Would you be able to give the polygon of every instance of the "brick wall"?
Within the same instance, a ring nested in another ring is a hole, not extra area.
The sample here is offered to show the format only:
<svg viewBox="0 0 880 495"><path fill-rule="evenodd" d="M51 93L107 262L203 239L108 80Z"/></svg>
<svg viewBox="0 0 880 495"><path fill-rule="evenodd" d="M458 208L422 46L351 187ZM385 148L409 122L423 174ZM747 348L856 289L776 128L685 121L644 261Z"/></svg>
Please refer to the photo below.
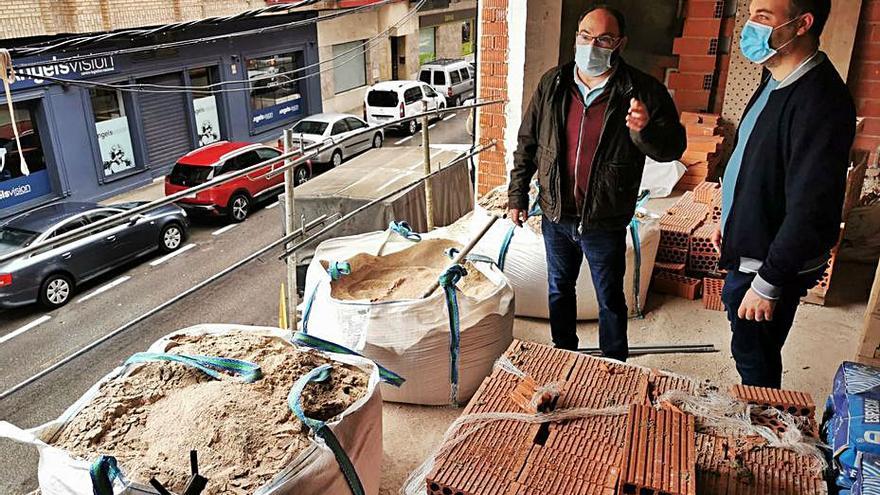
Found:
<svg viewBox="0 0 880 495"><path fill-rule="evenodd" d="M855 146L859 149L869 150L872 154L871 163L876 163L878 148L880 148L880 0L863 0L862 13L857 32L849 81L849 86L856 102L858 115L866 118L863 130L858 135Z"/></svg>
<svg viewBox="0 0 880 495"><path fill-rule="evenodd" d="M508 5L507 0L482 0L480 4L482 18L479 33L480 64L479 71L480 99L507 99L507 83L508 69L507 64L509 48L508 25L507 21ZM481 143L489 143L494 139L498 142L497 147L479 154L478 194L482 195L507 182L504 139L507 124L503 104L480 108L479 114L480 138Z"/></svg>

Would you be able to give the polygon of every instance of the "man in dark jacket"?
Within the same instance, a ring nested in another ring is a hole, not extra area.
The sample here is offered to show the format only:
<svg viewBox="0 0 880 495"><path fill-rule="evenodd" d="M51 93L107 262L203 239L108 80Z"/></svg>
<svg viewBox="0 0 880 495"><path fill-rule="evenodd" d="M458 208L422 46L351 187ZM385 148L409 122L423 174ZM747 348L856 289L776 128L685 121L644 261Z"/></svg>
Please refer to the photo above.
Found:
<svg viewBox="0 0 880 495"><path fill-rule="evenodd" d="M729 271L722 295L732 327L731 349L743 384L779 388L783 371L781 351L790 330L801 297L823 276L831 249L838 239L850 149L854 141L856 112L849 90L826 55L818 50L820 36L830 12L831 0L752 0L749 20L741 37L741 50L747 58L766 67L765 76L746 110L738 129L736 146L724 173L722 227L715 233L715 242L722 255L721 266Z"/></svg>
<svg viewBox="0 0 880 495"><path fill-rule="evenodd" d="M509 187L509 216L519 227L526 218L531 180L537 172L543 233L547 253L551 334L556 347L575 350L579 344L576 329L576 282L584 255L588 262L600 309L599 342L604 356L620 360L628 358L627 323L628 313L624 291L626 263L626 229L634 213L646 155L660 161L678 160L686 146L686 136L674 104L665 87L653 78L627 65L619 53L626 45L625 18L618 10L597 4L580 17L575 61L550 70L541 80L521 123Z"/></svg>

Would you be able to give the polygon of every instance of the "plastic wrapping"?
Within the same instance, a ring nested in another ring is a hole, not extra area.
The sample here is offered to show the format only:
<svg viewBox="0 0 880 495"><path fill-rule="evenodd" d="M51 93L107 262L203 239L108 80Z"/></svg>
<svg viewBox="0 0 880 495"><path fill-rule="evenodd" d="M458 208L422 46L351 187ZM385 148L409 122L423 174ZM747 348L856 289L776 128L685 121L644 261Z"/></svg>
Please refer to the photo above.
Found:
<svg viewBox="0 0 880 495"><path fill-rule="evenodd" d="M67 452L49 445L53 437L97 395L101 386L108 381L128 373L140 364L115 368L91 388L57 419L30 430L22 430L7 422L0 422L0 437L35 446L39 451L38 481L42 495L92 495L92 485L89 473L91 461L74 458ZM335 361L359 367L370 374L367 394L328 424L354 465L366 493L377 494L380 486L382 450L382 412L378 370L374 363L366 359L354 356L324 353ZM315 441L312 446L304 451L278 474L272 482L255 491L255 495L313 495L323 494L344 495L351 492L332 451ZM175 332L159 340L150 347L149 352L166 352L170 338L176 335L196 335L250 332L279 338L289 343L290 333L279 329L225 325L199 325ZM130 482L125 486L117 481L114 494L157 494L152 487ZM120 465L123 474L126 466Z"/></svg>
<svg viewBox="0 0 880 495"><path fill-rule="evenodd" d="M865 454L880 455L880 369L852 362L845 362L840 367L835 377L832 392L826 407L825 441L831 447L835 465L839 472L836 484L843 488L851 488L858 475L858 465L859 457Z"/></svg>

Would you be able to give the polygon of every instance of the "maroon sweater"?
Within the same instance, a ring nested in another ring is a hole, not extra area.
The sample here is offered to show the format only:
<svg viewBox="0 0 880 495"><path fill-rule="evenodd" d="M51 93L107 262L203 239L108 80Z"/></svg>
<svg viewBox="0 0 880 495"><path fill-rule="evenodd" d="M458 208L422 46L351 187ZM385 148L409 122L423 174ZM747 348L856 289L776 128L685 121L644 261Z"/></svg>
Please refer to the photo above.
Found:
<svg viewBox="0 0 880 495"><path fill-rule="evenodd" d="M566 110L565 129L565 169L566 173L562 175L562 210L564 215L569 216L580 217L585 199L588 192L593 159L601 136L604 119L609 99L607 91L600 96L586 109L582 95L576 87L572 86L568 106Z"/></svg>

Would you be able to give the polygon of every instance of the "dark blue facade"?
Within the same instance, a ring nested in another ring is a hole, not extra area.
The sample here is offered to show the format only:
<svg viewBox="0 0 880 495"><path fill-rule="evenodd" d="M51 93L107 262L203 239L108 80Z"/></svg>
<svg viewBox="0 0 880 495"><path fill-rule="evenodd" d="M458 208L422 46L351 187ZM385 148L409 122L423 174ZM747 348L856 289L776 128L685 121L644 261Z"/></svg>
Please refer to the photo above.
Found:
<svg viewBox="0 0 880 495"><path fill-rule="evenodd" d="M317 15L310 13L244 20L238 23L196 28L197 33L174 33L174 40L236 32L301 20L300 26L240 37L233 37L178 47L171 50L151 51L90 58L63 64L51 62L52 55L38 59L13 59L13 65L39 61L45 65L19 70L19 79L11 86L15 107L29 109L33 126L38 130L46 169L20 177L8 177L0 182L0 219L48 202L60 200L98 201L147 184L166 175L171 163L151 164L143 112L149 96L141 92L121 92L136 168L108 176L102 159L95 114L89 88L81 83L133 84L162 75L179 75L182 85L190 85L190 69L208 68L219 81L245 81L248 77L248 59L298 52L298 63L307 69L290 77L312 76L299 81L299 98L255 109L247 83L225 85L214 94L223 139L234 141L264 142L277 139L284 128L304 116L322 112L316 24L305 21ZM168 123L190 134L187 151L198 147L199 137L193 106L193 94L184 91L175 96L186 105L178 105L165 116ZM74 52L54 54L55 59L132 47L124 41ZM75 84L31 80L39 75L79 81ZM155 133L157 106L153 103L150 118ZM167 42L163 37L150 44Z"/></svg>

